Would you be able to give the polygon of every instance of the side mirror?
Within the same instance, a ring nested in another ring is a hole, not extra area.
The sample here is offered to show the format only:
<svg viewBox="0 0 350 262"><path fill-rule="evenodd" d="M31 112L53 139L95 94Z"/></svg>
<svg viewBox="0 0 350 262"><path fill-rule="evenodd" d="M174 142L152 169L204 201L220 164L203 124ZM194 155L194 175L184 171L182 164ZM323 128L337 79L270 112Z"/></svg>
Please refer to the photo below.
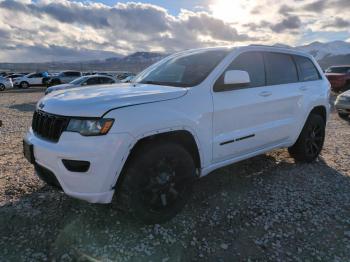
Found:
<svg viewBox="0 0 350 262"><path fill-rule="evenodd" d="M245 86L249 85L250 81L250 78L248 72L239 70L230 70L225 72L224 80L224 84L227 85L240 85Z"/></svg>
<svg viewBox="0 0 350 262"><path fill-rule="evenodd" d="M228 70L230 71L226 71L224 75L219 78L214 87L214 91L218 92L223 91L227 91L245 87L248 87L250 83L250 77L248 73L248 72L240 70Z"/></svg>

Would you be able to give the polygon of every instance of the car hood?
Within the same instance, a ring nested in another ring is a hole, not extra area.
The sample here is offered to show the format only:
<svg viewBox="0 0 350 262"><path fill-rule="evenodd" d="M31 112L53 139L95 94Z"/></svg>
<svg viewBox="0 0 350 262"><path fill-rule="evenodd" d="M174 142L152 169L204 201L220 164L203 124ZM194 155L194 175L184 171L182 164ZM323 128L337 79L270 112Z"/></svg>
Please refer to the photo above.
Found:
<svg viewBox="0 0 350 262"><path fill-rule="evenodd" d="M186 94L188 89L184 88L143 84L118 84L116 85L109 85L82 87L53 92L41 99L37 104L37 109L54 114L68 116L95 117L100 117L109 110L121 107L167 100L178 98Z"/></svg>
<svg viewBox="0 0 350 262"><path fill-rule="evenodd" d="M47 89L49 91L50 91L62 90L67 89L75 86L72 84L59 84L61 85L52 86Z"/></svg>
<svg viewBox="0 0 350 262"><path fill-rule="evenodd" d="M350 90L348 90L340 94L340 96L350 97Z"/></svg>
<svg viewBox="0 0 350 262"><path fill-rule="evenodd" d="M342 77L346 75L347 74L341 73L325 73L326 76L335 76Z"/></svg>

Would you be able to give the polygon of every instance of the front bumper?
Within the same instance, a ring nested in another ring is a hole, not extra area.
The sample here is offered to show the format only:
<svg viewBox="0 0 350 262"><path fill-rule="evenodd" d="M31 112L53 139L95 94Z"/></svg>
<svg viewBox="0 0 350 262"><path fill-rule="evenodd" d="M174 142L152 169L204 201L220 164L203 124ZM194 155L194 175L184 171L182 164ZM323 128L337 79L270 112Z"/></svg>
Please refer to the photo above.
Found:
<svg viewBox="0 0 350 262"><path fill-rule="evenodd" d="M114 187L128 153L133 140L131 136L127 134L108 134L104 136L88 137L84 137L77 133L67 132L63 132L58 142L55 143L44 140L36 136L31 129L24 138L33 145L35 164L47 170L53 174L66 194L75 198L81 199L93 203L110 203L114 193ZM63 159L70 160L90 161L90 168L85 172L72 172L67 169L62 161Z"/></svg>
<svg viewBox="0 0 350 262"><path fill-rule="evenodd" d="M350 101L338 100L336 100L335 105L336 110L341 113L349 113L350 115Z"/></svg>

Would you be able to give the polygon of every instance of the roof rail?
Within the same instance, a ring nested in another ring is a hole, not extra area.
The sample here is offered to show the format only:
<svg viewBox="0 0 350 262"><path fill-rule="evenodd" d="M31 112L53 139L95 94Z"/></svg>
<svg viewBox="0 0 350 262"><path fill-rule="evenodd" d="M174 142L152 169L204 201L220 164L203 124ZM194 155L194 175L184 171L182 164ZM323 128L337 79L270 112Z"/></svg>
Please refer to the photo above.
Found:
<svg viewBox="0 0 350 262"><path fill-rule="evenodd" d="M251 44L248 46L256 46L267 47L278 48L293 49L293 47L287 46L272 45L256 44Z"/></svg>

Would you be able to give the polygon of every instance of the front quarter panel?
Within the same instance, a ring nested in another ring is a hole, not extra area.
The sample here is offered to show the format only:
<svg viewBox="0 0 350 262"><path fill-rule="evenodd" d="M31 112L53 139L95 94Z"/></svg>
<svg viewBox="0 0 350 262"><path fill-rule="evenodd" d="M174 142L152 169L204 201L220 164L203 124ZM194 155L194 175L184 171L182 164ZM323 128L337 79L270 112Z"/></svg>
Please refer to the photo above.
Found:
<svg viewBox="0 0 350 262"><path fill-rule="evenodd" d="M201 167L209 165L212 158L212 145L210 141L212 140L212 102L209 94L205 88L199 87L190 89L188 93L184 96L176 99L158 102L124 107L113 110L104 116L106 118L112 118L116 120L110 132L113 133L129 133L134 139L134 145L142 138L157 134L179 130L185 130L190 132L196 141L201 160Z"/></svg>

